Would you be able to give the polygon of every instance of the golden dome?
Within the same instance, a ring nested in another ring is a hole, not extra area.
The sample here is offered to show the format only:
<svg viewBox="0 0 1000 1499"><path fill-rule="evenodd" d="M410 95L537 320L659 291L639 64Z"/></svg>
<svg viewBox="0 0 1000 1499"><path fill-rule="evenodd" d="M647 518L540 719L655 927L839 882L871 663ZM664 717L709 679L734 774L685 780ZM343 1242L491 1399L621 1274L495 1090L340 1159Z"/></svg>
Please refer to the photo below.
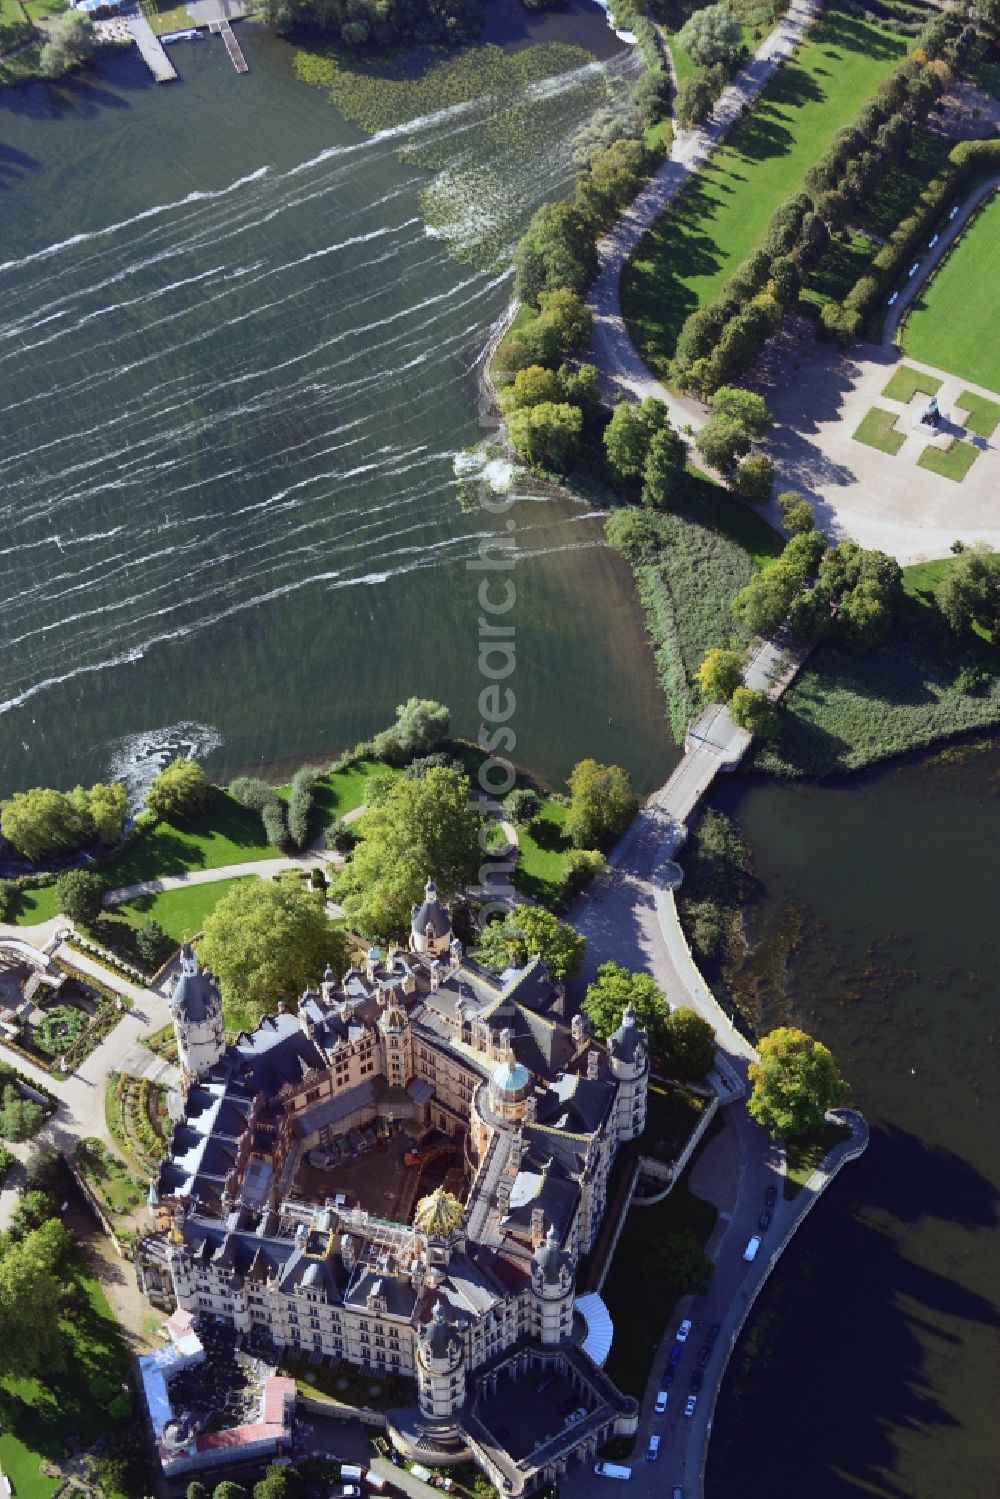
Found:
<svg viewBox="0 0 1000 1499"><path fill-rule="evenodd" d="M419 1201L416 1208L414 1224L416 1231L427 1236L438 1237L446 1237L460 1227L463 1215L462 1205L454 1195L439 1187L434 1192Z"/></svg>

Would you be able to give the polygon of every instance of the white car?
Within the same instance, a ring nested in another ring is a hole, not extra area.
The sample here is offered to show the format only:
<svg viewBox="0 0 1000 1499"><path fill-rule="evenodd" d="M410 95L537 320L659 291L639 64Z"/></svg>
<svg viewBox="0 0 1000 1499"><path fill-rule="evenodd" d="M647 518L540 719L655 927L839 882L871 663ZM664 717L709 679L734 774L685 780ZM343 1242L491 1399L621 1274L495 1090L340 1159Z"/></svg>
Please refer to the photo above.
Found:
<svg viewBox="0 0 1000 1499"><path fill-rule="evenodd" d="M669 1395L669 1390L660 1390L655 1403L655 1413L659 1415L664 1413L667 1407Z"/></svg>
<svg viewBox="0 0 1000 1499"><path fill-rule="evenodd" d="M594 1464L594 1471L596 1475L621 1480L629 1480L632 1476L630 1467L606 1461L600 1461Z"/></svg>
<svg viewBox="0 0 1000 1499"><path fill-rule="evenodd" d="M650 1436L646 1456L646 1462L653 1462L657 1460L661 1440L659 1435L654 1434Z"/></svg>
<svg viewBox="0 0 1000 1499"><path fill-rule="evenodd" d="M681 1322L678 1328L676 1335L676 1341L683 1344L687 1339L692 1329L692 1320L686 1319Z"/></svg>
<svg viewBox="0 0 1000 1499"><path fill-rule="evenodd" d="M684 1409L684 1415L689 1418L693 1416L695 1410L697 1405L698 1397L696 1394L692 1394L687 1397Z"/></svg>
<svg viewBox="0 0 1000 1499"><path fill-rule="evenodd" d="M761 1245L762 1240L760 1235L754 1235L750 1239L743 1253L743 1259L747 1262L752 1262L756 1257Z"/></svg>
<svg viewBox="0 0 1000 1499"><path fill-rule="evenodd" d="M570 1412L565 1421L565 1426L569 1426L574 1425L586 1418L588 1412L585 1407L579 1407Z"/></svg>

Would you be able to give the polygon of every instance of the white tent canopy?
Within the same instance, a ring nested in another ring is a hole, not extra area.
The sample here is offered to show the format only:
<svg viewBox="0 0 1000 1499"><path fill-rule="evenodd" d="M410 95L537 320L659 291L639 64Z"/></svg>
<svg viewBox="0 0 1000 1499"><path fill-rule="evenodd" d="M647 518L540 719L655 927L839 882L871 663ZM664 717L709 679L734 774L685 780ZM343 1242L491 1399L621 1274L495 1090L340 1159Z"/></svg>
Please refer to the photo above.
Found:
<svg viewBox="0 0 1000 1499"><path fill-rule="evenodd" d="M607 1307L600 1295L592 1292L575 1298L574 1310L582 1316L587 1326L587 1335L583 1345L583 1350L597 1366L603 1367L611 1349L614 1331L612 1319Z"/></svg>

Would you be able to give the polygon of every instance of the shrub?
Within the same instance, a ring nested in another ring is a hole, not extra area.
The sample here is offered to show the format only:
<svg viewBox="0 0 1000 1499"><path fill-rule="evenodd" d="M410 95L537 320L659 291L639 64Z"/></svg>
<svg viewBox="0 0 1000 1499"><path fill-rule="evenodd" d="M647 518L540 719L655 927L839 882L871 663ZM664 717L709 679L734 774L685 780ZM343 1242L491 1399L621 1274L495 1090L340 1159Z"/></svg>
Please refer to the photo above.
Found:
<svg viewBox="0 0 1000 1499"><path fill-rule="evenodd" d="M732 479L733 489L743 498L753 503L765 503L770 498L774 477L774 466L771 460L763 454L755 453L748 455L739 465Z"/></svg>
<svg viewBox="0 0 1000 1499"><path fill-rule="evenodd" d="M706 463L724 473L731 472L740 457L747 453L750 447L750 438L742 424L727 417L713 415L696 436L695 445Z"/></svg>
<svg viewBox="0 0 1000 1499"><path fill-rule="evenodd" d="M169 822L198 815L207 807L211 790L205 771L189 757L178 757L153 778L146 796L146 808L160 820Z"/></svg>
<svg viewBox="0 0 1000 1499"><path fill-rule="evenodd" d="M103 908L103 898L107 889L107 883L101 875L93 871L80 869L63 872L56 880L56 893L59 910L75 922L90 926L99 916Z"/></svg>
<svg viewBox="0 0 1000 1499"><path fill-rule="evenodd" d="M765 740L773 738L777 734L779 723L778 711L775 705L761 693L745 687L738 687L729 702L729 711L733 722L757 737Z"/></svg>
<svg viewBox="0 0 1000 1499"><path fill-rule="evenodd" d="M342 818L337 818L325 829L324 840L327 849L344 855L350 852L356 841L356 837L350 825L345 823Z"/></svg>
<svg viewBox="0 0 1000 1499"><path fill-rule="evenodd" d="M541 808L541 798L535 790L525 787L519 787L511 791L502 802L503 816L516 826L528 827L537 816Z"/></svg>
<svg viewBox="0 0 1000 1499"><path fill-rule="evenodd" d="M141 924L136 933L136 947L141 958L148 968L155 971L166 959L175 946L173 939L168 936L162 927L155 919L149 918Z"/></svg>
<svg viewBox="0 0 1000 1499"><path fill-rule="evenodd" d="M306 767L299 770L292 779L287 811L288 832L293 844L299 849L305 848L309 840L310 820L313 808L315 787L320 775L320 770Z"/></svg>
<svg viewBox="0 0 1000 1499"><path fill-rule="evenodd" d="M791 535L804 534L813 530L815 523L812 506L801 493L794 491L785 491L776 498L784 527Z"/></svg>

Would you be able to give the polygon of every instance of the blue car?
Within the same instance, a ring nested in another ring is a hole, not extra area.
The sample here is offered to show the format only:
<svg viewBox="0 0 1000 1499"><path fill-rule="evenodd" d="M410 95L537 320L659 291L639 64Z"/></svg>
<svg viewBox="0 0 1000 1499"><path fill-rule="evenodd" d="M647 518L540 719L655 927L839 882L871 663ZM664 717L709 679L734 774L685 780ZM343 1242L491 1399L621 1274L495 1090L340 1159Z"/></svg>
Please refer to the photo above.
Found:
<svg viewBox="0 0 1000 1499"><path fill-rule="evenodd" d="M671 1350L668 1361L668 1367L676 1367L680 1360L683 1352L683 1345L675 1342Z"/></svg>

